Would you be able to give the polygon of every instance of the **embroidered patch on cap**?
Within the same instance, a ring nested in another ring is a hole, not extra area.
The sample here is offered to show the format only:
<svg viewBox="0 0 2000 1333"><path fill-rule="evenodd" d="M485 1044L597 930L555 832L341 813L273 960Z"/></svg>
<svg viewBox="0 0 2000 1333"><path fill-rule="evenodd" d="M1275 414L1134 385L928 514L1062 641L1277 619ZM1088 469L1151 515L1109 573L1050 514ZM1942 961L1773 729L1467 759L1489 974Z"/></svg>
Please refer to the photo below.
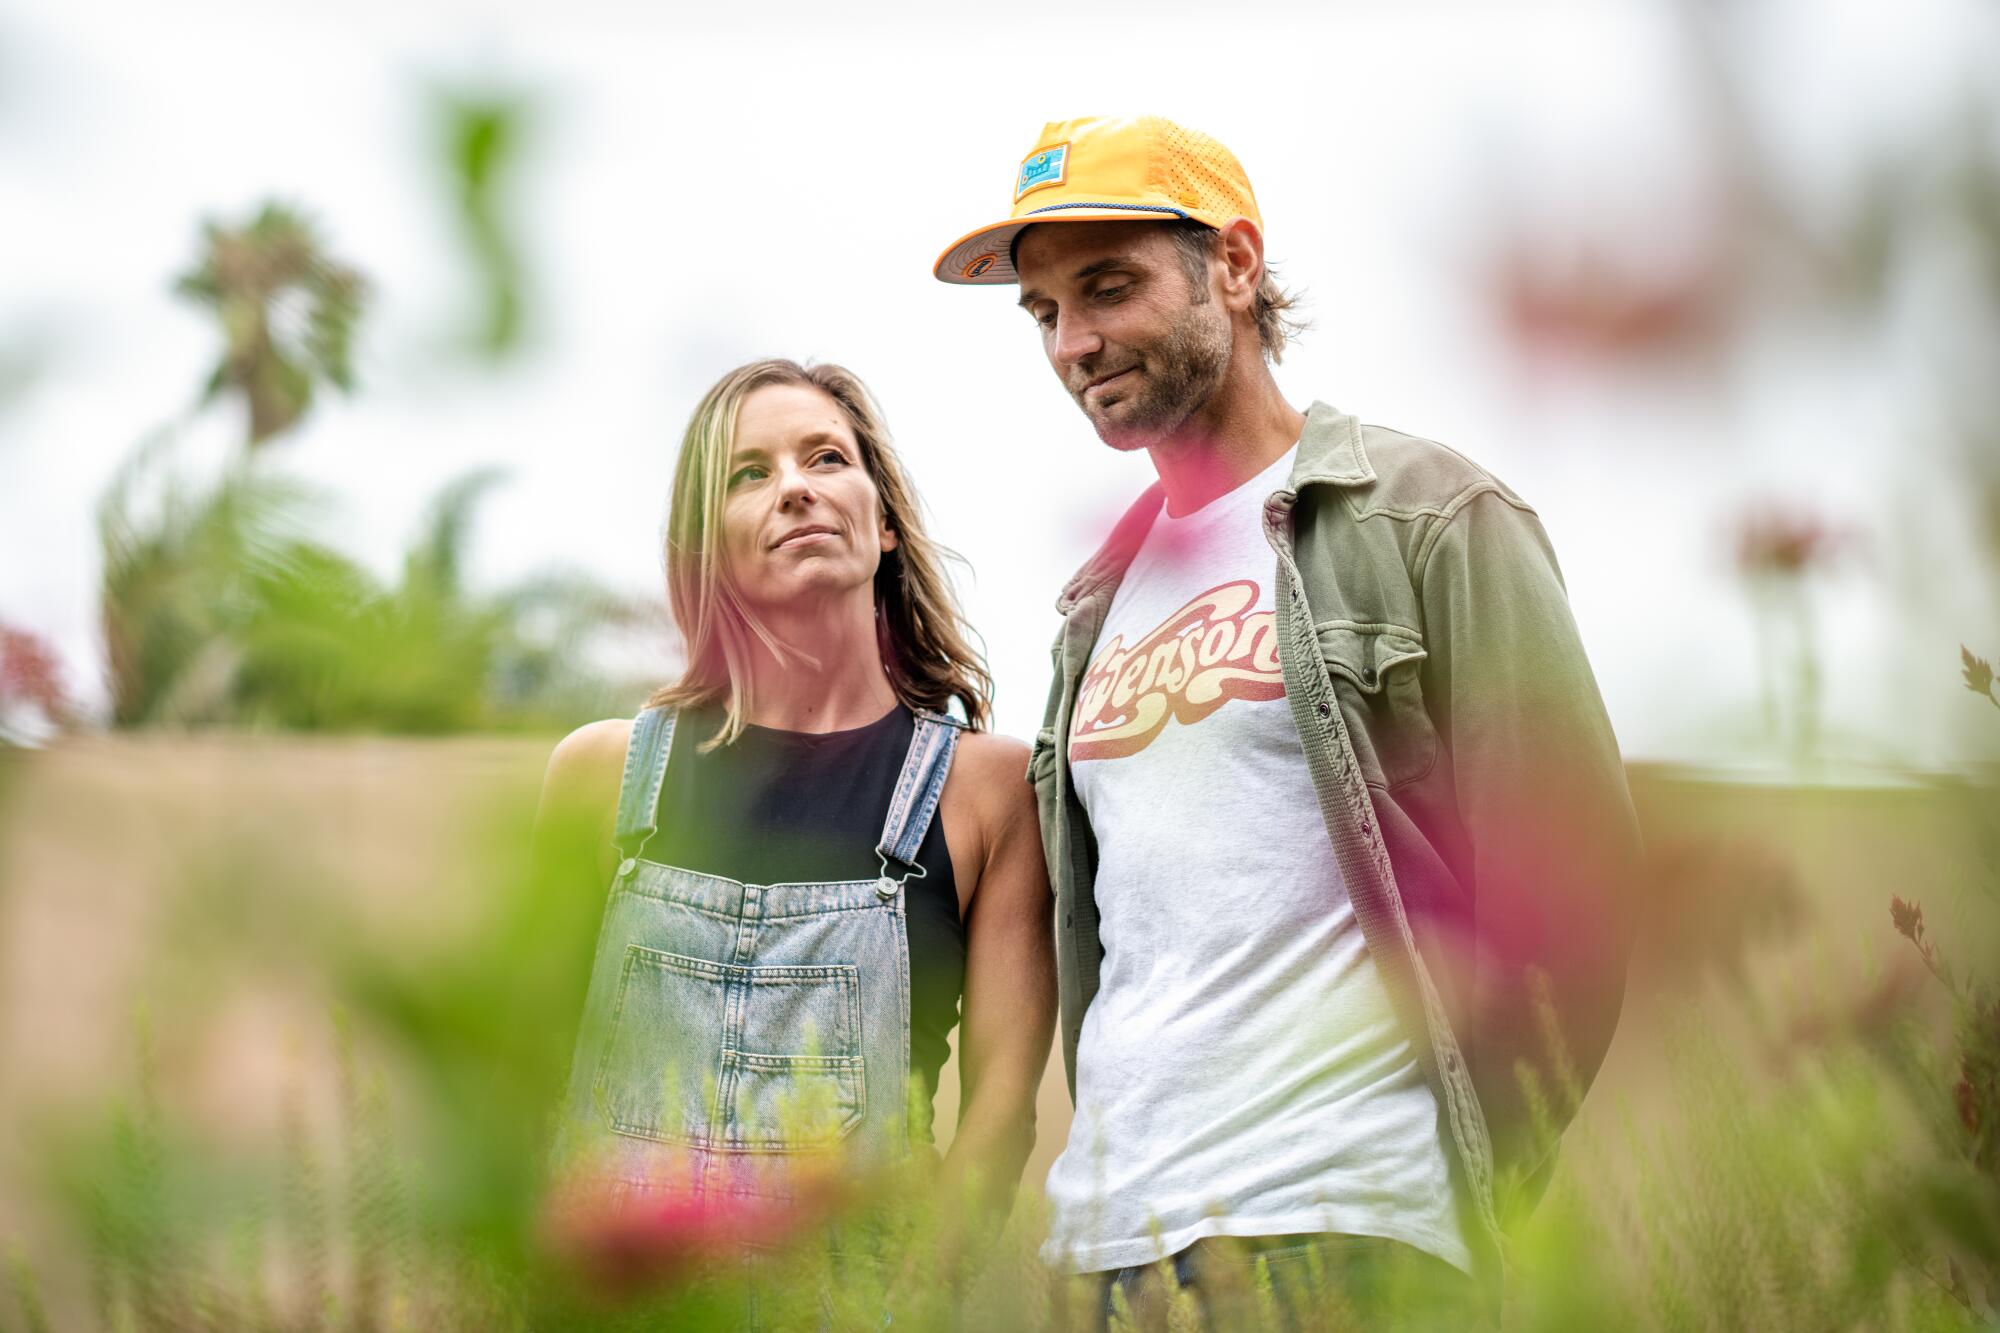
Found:
<svg viewBox="0 0 2000 1333"><path fill-rule="evenodd" d="M962 276L968 278L976 278L981 276L991 269L998 258L996 254L988 253L977 256L963 267Z"/></svg>
<svg viewBox="0 0 2000 1333"><path fill-rule="evenodd" d="M1016 201L1033 190L1062 184L1066 178L1066 165L1069 143L1065 142L1037 150L1022 162L1018 176L1015 197Z"/></svg>

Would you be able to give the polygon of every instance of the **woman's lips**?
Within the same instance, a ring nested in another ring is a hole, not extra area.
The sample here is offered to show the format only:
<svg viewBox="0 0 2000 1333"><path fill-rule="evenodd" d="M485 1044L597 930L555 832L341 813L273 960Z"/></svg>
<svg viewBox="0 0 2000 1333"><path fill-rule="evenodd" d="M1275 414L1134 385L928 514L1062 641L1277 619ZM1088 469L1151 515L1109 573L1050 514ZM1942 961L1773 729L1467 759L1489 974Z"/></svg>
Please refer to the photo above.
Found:
<svg viewBox="0 0 2000 1333"><path fill-rule="evenodd" d="M785 549L808 544L822 539L831 540L837 534L824 529L814 529L791 535L781 540L774 549Z"/></svg>

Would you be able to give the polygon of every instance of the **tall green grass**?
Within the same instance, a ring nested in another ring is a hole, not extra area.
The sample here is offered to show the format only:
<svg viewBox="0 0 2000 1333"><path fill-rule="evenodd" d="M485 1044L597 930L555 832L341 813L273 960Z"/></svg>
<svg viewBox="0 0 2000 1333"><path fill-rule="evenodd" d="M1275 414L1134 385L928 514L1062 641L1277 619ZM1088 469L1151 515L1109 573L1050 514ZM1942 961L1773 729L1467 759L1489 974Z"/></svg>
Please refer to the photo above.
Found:
<svg viewBox="0 0 2000 1333"><path fill-rule="evenodd" d="M601 899L558 891L515 854L528 812L511 802L465 831L450 881L435 889L455 910L421 929L376 905L341 862L223 828L184 865L121 1095L34 1129L41 1168L21 1249L0 1327L61 1325L110 1329L721 1329L742 1327L753 1309L772 1327L941 1329L1051 1329L1093 1307L1096 1289L1051 1278L1036 1256L1047 1222L1032 1181L1005 1227L953 1258L937 1247L967 1202L935 1197L921 1168L810 1197L788 1212L757 1219L755 1259L742 1253L742 1218L675 1211L600 1216L566 1232L552 1221L545 1152L574 1037ZM1829 962L1761 998L1714 977L1648 984L1619 1039L1638 1053L1587 1095L1546 1197L1511 1226L1507 1326L1528 1329L1973 1329L1992 1325L2000 1207L1989 1142L1960 1112L1959 1077L1991 1056L1993 1038L1941 988L1894 983L1908 947L1885 909L1876 914L1878 976ZM270 1134L223 1133L191 1109L176 1061L234 984L284 983L304 1000ZM1309 1303L1306 1327L1337 1327L1347 1294L1330 1273ZM1951 941L1960 978L1978 969L1980 931L1963 924ZM1999 804L1985 790L1964 794L1970 846ZM1173 1326L1204 1327L1199 1291L1168 1295ZM1267 1285L1250 1308L1280 1308ZM1552 1112L1569 1092L1540 1090Z"/></svg>

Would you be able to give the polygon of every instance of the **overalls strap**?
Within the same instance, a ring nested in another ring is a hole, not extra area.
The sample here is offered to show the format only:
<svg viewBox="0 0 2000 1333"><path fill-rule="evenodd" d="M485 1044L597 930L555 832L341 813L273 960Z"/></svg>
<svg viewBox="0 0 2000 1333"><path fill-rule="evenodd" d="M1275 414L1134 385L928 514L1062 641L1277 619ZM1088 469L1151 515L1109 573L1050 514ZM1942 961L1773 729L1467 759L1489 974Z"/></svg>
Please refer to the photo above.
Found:
<svg viewBox="0 0 2000 1333"><path fill-rule="evenodd" d="M628 747L613 839L622 857L637 857L656 830L659 797L668 762L677 713L662 707L648 707L639 713L634 723Z"/></svg>
<svg viewBox="0 0 2000 1333"><path fill-rule="evenodd" d="M946 715L914 710L915 729L892 799L877 851L884 863L883 876L888 877L887 861L893 860L923 875L915 860L936 812L963 724Z"/></svg>

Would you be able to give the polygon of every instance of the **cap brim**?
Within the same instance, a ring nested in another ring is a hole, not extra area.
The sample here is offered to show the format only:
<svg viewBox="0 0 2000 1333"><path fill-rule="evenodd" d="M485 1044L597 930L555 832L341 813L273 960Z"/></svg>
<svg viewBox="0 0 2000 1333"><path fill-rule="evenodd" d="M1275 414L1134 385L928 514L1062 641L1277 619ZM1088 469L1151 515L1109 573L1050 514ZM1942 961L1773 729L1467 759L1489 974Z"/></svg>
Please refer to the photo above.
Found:
<svg viewBox="0 0 2000 1333"><path fill-rule="evenodd" d="M934 264L934 275L943 282L964 285L1012 284L1019 280L1010 255L1013 239L1028 226L1046 223L1104 220L1174 220L1187 215L1168 209L1102 208L1078 207L991 224L967 234L947 248Z"/></svg>

